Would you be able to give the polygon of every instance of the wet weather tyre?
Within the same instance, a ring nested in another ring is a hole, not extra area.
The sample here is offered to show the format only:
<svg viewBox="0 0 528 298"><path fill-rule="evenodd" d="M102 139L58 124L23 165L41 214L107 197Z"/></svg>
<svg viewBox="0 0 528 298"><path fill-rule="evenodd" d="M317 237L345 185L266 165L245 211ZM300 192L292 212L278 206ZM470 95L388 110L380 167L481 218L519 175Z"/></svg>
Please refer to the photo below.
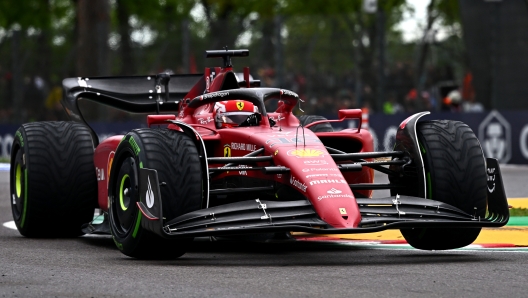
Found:
<svg viewBox="0 0 528 298"><path fill-rule="evenodd" d="M439 121L427 121L418 123L417 134L421 148L426 174L426 197L452 205L471 215L485 217L487 202L487 180L484 155L480 143L472 130L465 124L459 121L441 120ZM474 242L481 230L480 228L417 228L413 229L401 229L402 234L409 244L416 248L426 250L441 250L458 248L466 246Z"/></svg>
<svg viewBox="0 0 528 298"><path fill-rule="evenodd" d="M137 206L139 199L139 168L145 168L157 170L159 182L164 184L160 187L164 222L183 214L200 209L202 204L202 175L199 155L193 140L182 132L165 129L146 129L135 129L126 135L117 148L110 174L109 191L110 207L109 211L110 227L114 241L123 254L132 257L143 259L176 259L185 253L192 239L165 239L143 228L141 222L143 215Z"/></svg>
<svg viewBox="0 0 528 298"><path fill-rule="evenodd" d="M10 195L13 218L18 230L23 236L32 237L73 237L82 235L81 228L82 224L89 222L93 219L94 209L97 203L97 183L95 170L93 162L94 145L90 129L82 124L71 122L36 122L22 125L16 132L11 154L10 183Z"/></svg>
<svg viewBox="0 0 528 298"><path fill-rule="evenodd" d="M325 117L316 115L302 115L298 117L298 118L301 124L304 126L317 121L327 120ZM334 131L332 125L329 123L321 123L308 128L314 132L332 132Z"/></svg>

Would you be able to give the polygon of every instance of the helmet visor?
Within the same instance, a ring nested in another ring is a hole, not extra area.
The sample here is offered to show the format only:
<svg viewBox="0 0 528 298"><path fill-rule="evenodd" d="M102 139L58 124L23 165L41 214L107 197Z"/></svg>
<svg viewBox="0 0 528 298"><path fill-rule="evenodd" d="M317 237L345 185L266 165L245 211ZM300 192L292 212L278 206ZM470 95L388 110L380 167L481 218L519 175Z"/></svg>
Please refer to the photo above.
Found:
<svg viewBox="0 0 528 298"><path fill-rule="evenodd" d="M249 115L253 114L252 113L242 112L233 112L231 113L222 113L219 117L219 122L220 122L239 125L247 119Z"/></svg>

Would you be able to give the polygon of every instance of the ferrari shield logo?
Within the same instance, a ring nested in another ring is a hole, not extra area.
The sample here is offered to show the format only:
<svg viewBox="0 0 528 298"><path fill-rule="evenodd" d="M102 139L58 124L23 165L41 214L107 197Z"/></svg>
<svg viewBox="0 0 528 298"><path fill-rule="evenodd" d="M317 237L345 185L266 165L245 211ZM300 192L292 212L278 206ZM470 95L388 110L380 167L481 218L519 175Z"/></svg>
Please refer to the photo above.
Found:
<svg viewBox="0 0 528 298"><path fill-rule="evenodd" d="M225 145L224 148L224 157L231 157L231 149L229 145Z"/></svg>
<svg viewBox="0 0 528 298"><path fill-rule="evenodd" d="M239 110L243 110L244 106L244 102L240 101L239 100L236 104L236 105L238 109Z"/></svg>
<svg viewBox="0 0 528 298"><path fill-rule="evenodd" d="M345 208L339 208L340 214L345 215L347 214L347 212Z"/></svg>

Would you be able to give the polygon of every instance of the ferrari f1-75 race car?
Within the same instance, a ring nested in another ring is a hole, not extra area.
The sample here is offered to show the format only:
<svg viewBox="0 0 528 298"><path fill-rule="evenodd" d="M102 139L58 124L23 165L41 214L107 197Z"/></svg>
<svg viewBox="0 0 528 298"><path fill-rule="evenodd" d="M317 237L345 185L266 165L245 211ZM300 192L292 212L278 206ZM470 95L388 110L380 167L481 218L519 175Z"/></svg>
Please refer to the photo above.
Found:
<svg viewBox="0 0 528 298"><path fill-rule="evenodd" d="M17 130L11 157L11 203L14 220L20 233L29 237L72 237L88 233L109 233L120 251L129 256L140 258L175 258L183 255L192 238L205 236L224 237L259 234L286 235L291 232L322 234L370 233L390 229L399 229L409 244L418 249L433 250L452 249L470 245L477 237L482 227L498 227L507 224L509 212L497 160L484 157L480 142L468 125L455 121L419 121L428 111L407 117L399 126L393 151L374 152L371 132L361 127L361 109L339 109L337 121L313 115L296 116L291 112L304 101L294 92L278 88L262 88L259 81L251 79L249 68L243 68L243 78L238 79L231 63L231 57L248 56L248 50L217 50L206 52L206 57L223 58L223 67L206 68L204 74L119 77L68 78L63 81L64 97L62 103L72 122L41 122L24 124ZM101 142L85 121L78 105L78 99L90 100L132 113L151 113L146 117L147 127L132 130L125 135L112 136ZM329 122L358 120L356 128L334 131ZM374 183L374 170L387 174L391 183ZM390 189L390 197L372 198L373 190ZM95 208L100 208L103 220L100 224L93 221ZM267 101L275 101L277 107L273 112L266 109Z"/></svg>

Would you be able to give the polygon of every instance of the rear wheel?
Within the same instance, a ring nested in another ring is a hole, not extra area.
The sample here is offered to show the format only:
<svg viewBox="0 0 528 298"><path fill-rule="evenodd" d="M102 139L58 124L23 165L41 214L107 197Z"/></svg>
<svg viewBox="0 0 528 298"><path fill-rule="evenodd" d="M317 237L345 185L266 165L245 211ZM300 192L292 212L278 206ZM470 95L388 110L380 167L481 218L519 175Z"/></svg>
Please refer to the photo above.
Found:
<svg viewBox="0 0 528 298"><path fill-rule="evenodd" d="M452 205L471 215L485 217L487 203L485 159L479 141L471 129L465 124L458 121L442 120L440 121L428 121L418 123L417 134L424 162L426 174L426 197ZM401 229L401 233L410 245L418 249L431 250L439 250L459 248L473 243L480 233L481 228L416 228L414 229Z"/></svg>
<svg viewBox="0 0 528 298"><path fill-rule="evenodd" d="M317 121L327 120L325 117L316 115L302 115L298 117L298 118L303 127L304 126ZM332 132L334 131L332 125L329 123L321 123L308 128L314 132Z"/></svg>
<svg viewBox="0 0 528 298"><path fill-rule="evenodd" d="M22 125L16 132L12 148L10 178L10 193L12 212L15 224L22 235L29 237L72 237L82 235L81 226L93 219L94 209L97 203L97 184L93 158L94 149L92 137L89 129L81 124L70 122L37 122Z"/></svg>
<svg viewBox="0 0 528 298"><path fill-rule="evenodd" d="M166 182L160 187L164 220L167 221L186 213L200 209L202 201L202 175L198 152L192 140L183 133L169 130L137 129L127 134L117 148L110 176L109 192L110 206L109 212L110 226L114 241L119 249L127 256L145 259L170 259L177 258L184 254L192 239L172 240L162 238L141 227L142 214L137 205L139 198L139 168L157 169L159 183Z"/></svg>

